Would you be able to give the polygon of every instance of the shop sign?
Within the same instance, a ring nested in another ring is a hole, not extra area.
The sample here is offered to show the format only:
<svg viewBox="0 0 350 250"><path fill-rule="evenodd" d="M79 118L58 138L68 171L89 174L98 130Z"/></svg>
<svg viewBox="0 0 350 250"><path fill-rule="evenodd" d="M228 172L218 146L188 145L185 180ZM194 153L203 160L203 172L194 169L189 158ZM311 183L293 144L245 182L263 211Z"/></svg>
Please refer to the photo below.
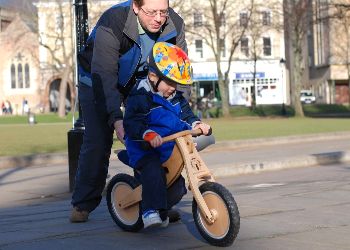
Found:
<svg viewBox="0 0 350 250"><path fill-rule="evenodd" d="M236 73L236 79L250 79L254 78L254 77L253 73ZM259 72L261 73L256 73L255 76L255 78L263 78L265 77L265 73L263 72Z"/></svg>
<svg viewBox="0 0 350 250"><path fill-rule="evenodd" d="M218 80L218 76L217 73L194 73L193 75L193 79L196 80Z"/></svg>

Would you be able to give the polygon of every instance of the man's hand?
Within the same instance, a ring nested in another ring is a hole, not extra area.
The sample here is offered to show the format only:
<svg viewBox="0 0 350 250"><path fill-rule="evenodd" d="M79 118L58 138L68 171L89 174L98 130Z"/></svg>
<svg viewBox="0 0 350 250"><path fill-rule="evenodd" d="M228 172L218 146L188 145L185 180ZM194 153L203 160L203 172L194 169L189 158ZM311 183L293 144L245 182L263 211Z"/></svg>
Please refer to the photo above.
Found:
<svg viewBox="0 0 350 250"><path fill-rule="evenodd" d="M159 135L157 135L150 143L154 149L155 148L161 146L163 142L162 137Z"/></svg>
<svg viewBox="0 0 350 250"><path fill-rule="evenodd" d="M193 129L193 130L200 129L201 129L204 135L207 135L209 131L210 127L209 125L204 123L199 123L201 124L197 124Z"/></svg>
<svg viewBox="0 0 350 250"><path fill-rule="evenodd" d="M125 146L125 139L124 141L125 132L123 126L123 120L119 120L114 123L114 127L116 132L117 137Z"/></svg>

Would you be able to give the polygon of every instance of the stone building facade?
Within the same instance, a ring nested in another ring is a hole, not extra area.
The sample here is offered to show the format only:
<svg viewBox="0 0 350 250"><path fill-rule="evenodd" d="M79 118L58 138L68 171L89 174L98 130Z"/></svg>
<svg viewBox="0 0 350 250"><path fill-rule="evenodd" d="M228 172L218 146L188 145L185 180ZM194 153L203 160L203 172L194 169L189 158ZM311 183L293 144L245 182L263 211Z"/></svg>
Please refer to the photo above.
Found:
<svg viewBox="0 0 350 250"><path fill-rule="evenodd" d="M11 104L12 112L14 114L22 115L23 105L23 98L26 99L30 108L31 112L38 112L42 98L42 93L40 89L40 78L38 58L38 42L36 33L32 29L32 24L23 20L19 12L8 9L1 8L1 22L0 45L0 53L1 57L0 64L0 103L7 101Z"/></svg>

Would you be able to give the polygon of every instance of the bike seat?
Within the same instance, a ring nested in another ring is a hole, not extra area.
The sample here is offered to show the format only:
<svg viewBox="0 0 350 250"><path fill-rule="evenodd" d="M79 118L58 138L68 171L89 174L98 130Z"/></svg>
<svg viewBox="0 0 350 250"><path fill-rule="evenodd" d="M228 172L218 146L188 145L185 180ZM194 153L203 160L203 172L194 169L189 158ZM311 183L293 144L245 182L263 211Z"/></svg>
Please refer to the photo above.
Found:
<svg viewBox="0 0 350 250"><path fill-rule="evenodd" d="M132 167L129 164L129 157L127 153L127 150L121 150L117 155L119 160L124 164L130 167Z"/></svg>

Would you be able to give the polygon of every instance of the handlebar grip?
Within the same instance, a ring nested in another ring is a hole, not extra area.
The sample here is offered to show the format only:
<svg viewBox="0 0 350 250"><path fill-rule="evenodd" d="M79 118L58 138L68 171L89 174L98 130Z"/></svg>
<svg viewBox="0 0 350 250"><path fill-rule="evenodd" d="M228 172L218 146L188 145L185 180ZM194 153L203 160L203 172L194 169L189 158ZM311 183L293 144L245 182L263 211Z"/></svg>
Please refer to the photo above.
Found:
<svg viewBox="0 0 350 250"><path fill-rule="evenodd" d="M212 133L212 129L210 126L210 128L207 135L204 136L210 136ZM202 130L200 129L198 129L202 132L196 136L203 135L204 135Z"/></svg>
<svg viewBox="0 0 350 250"><path fill-rule="evenodd" d="M141 144L141 149L146 152L152 149L151 143L148 141L143 141Z"/></svg>
<svg viewBox="0 0 350 250"><path fill-rule="evenodd" d="M210 126L210 128L207 135L205 136L210 136L212 133L212 128Z"/></svg>

